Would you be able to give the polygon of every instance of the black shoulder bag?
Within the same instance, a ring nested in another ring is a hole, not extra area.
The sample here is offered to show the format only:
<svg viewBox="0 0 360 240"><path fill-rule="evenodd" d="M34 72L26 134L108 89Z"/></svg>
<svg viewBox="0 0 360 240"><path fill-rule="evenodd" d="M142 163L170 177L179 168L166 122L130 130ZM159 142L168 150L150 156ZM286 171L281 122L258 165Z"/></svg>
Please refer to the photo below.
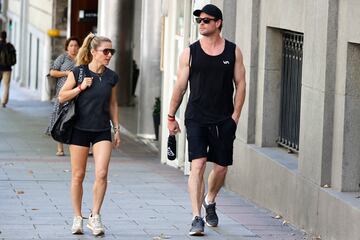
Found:
<svg viewBox="0 0 360 240"><path fill-rule="evenodd" d="M69 144L71 140L71 138L75 117L76 116L75 109L75 104L77 97L76 97L71 100L63 104L57 117L50 131L51 135L54 140L65 144ZM84 78L84 71L82 66L78 69L80 70L77 82L79 84L81 84Z"/></svg>

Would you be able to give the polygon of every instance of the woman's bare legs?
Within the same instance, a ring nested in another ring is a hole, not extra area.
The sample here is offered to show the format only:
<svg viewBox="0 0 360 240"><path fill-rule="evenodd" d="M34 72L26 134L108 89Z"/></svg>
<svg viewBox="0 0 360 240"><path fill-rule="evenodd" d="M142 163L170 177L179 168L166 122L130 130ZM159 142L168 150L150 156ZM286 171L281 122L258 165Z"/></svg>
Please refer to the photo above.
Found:
<svg viewBox="0 0 360 240"><path fill-rule="evenodd" d="M83 192L83 188L82 184L85 176L87 160L89 148L87 147L80 146L74 145L70 145L69 147L71 159L71 168L72 172L71 187L71 193L72 203L74 211L74 216L82 216L81 211L82 200Z"/></svg>
<svg viewBox="0 0 360 240"><path fill-rule="evenodd" d="M101 141L93 144L93 154L95 165L95 182L93 188L93 205L92 214L99 214L104 198L107 186L107 182L108 170L110 159L112 147L112 143L109 141Z"/></svg>

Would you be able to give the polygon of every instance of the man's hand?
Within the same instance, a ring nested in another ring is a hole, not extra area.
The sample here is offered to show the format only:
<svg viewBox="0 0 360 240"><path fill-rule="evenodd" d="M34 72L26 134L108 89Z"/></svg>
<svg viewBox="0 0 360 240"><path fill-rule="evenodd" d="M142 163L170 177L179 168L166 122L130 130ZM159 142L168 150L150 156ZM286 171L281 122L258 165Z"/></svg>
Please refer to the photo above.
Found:
<svg viewBox="0 0 360 240"><path fill-rule="evenodd" d="M239 114L233 113L232 116L233 121L234 120L236 124L238 124L240 116Z"/></svg>
<svg viewBox="0 0 360 240"><path fill-rule="evenodd" d="M178 133L179 132L181 132L178 122L175 119L171 121L168 121L168 128L170 135L174 135Z"/></svg>

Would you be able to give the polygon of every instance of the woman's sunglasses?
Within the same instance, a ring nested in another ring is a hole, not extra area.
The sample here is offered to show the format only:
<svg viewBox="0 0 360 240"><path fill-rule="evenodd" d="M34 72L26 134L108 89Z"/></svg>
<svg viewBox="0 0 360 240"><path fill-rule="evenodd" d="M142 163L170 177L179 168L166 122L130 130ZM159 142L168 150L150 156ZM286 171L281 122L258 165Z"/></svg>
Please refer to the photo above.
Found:
<svg viewBox="0 0 360 240"><path fill-rule="evenodd" d="M117 51L115 49L105 48L106 49L98 50L96 51L101 51L104 55L108 55L110 52L112 56L113 55L115 55L113 54Z"/></svg>
<svg viewBox="0 0 360 240"><path fill-rule="evenodd" d="M213 18L215 19L209 18L202 18L199 17L195 18L196 23L200 24L202 22L205 24L209 24L211 20L215 21L218 19Z"/></svg>

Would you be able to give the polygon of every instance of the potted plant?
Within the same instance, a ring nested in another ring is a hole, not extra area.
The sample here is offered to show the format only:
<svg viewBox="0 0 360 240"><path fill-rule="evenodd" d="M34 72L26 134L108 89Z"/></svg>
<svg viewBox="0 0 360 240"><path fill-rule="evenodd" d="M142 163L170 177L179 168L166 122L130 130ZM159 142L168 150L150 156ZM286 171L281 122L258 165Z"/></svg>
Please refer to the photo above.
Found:
<svg viewBox="0 0 360 240"><path fill-rule="evenodd" d="M161 104L160 97L156 97L155 100L155 102L153 108L153 116L154 128L155 132L156 140L158 140L159 134L160 117L161 109Z"/></svg>

